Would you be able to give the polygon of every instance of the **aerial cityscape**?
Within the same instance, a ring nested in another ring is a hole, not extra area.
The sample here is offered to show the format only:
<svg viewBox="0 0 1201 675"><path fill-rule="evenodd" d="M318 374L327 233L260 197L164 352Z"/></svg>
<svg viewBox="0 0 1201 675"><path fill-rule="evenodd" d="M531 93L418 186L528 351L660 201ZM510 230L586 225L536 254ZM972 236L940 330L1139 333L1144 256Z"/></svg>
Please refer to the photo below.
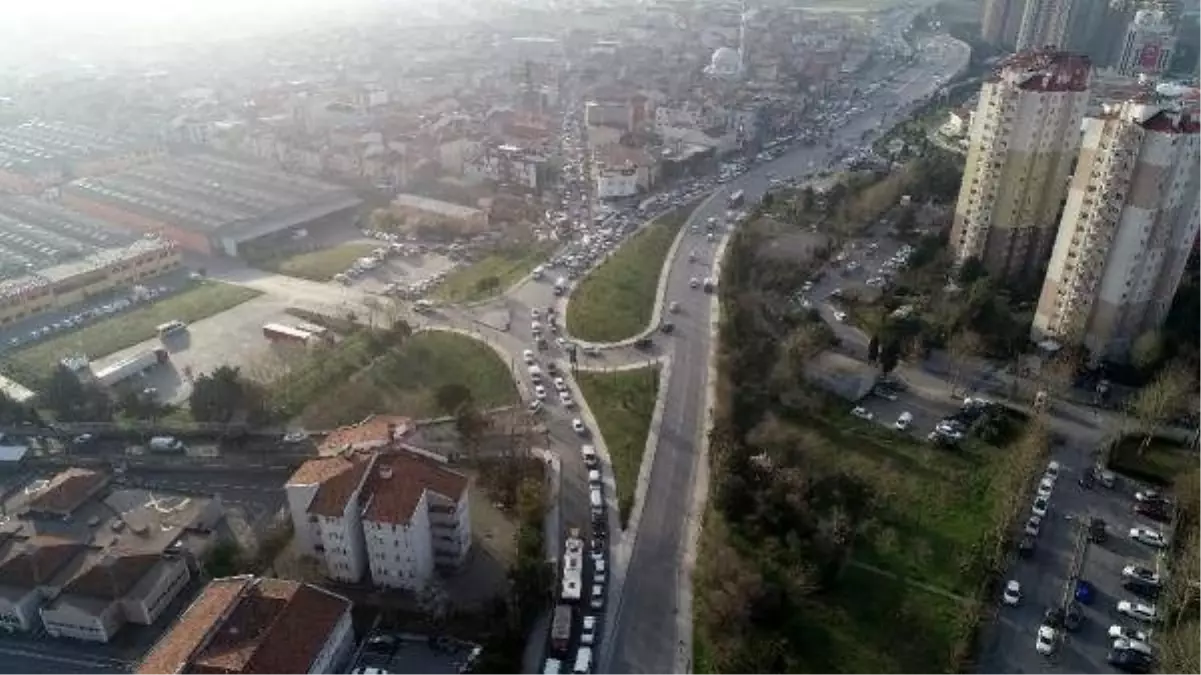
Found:
<svg viewBox="0 0 1201 675"><path fill-rule="evenodd" d="M1201 672L1201 9L1178 0L517 0L447 4L395 0L47 1L0 9L0 627L0 673L567 673L870 672L1093 673Z"/></svg>

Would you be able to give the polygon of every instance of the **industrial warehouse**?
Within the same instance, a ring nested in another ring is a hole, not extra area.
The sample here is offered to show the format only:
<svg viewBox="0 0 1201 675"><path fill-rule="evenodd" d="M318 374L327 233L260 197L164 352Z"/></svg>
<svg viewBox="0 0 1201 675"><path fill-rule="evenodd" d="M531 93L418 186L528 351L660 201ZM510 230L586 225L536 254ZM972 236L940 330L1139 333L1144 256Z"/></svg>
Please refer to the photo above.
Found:
<svg viewBox="0 0 1201 675"><path fill-rule="evenodd" d="M160 234L195 253L237 256L288 237L305 235L307 229L352 213L362 202L350 189L313 179L210 155L193 155L169 158L134 167L102 178L84 178L62 187L61 202L70 208L138 232Z"/></svg>
<svg viewBox="0 0 1201 675"><path fill-rule="evenodd" d="M0 190L20 194L36 194L78 177L102 175L152 160L165 154L161 145L131 136L109 134L82 126L54 121L31 120L12 126L0 128Z"/></svg>
<svg viewBox="0 0 1201 675"><path fill-rule="evenodd" d="M144 279L170 271L180 265L179 248L171 241L159 238L140 238L96 219L41 200L27 197L0 198L0 327L42 312L63 308L109 290L133 285Z"/></svg>

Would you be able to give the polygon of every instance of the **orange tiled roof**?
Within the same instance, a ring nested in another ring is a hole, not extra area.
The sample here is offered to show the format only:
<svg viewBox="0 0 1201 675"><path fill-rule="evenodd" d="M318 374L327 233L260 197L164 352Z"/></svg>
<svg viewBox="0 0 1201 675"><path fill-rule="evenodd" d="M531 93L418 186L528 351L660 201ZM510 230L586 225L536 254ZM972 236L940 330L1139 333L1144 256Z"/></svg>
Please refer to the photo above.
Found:
<svg viewBox="0 0 1201 675"><path fill-rule="evenodd" d="M448 468L444 464L404 450L381 453L363 491L363 500L366 505L362 518L369 521L400 524L409 522L424 492L429 490L457 501L468 487L468 478ZM385 477L386 469L390 469L389 475Z"/></svg>

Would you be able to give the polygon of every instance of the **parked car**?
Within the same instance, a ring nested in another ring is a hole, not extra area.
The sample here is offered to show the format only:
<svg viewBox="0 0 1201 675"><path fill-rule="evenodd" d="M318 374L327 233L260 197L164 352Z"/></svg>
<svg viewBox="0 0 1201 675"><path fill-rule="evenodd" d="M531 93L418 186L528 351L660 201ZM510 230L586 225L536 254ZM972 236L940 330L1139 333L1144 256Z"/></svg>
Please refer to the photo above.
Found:
<svg viewBox="0 0 1201 675"><path fill-rule="evenodd" d="M1130 649L1121 650L1115 649L1110 651L1107 657L1108 663L1121 671L1133 673L1150 673L1153 663L1152 656Z"/></svg>
<svg viewBox="0 0 1201 675"><path fill-rule="evenodd" d="M1035 647L1037 652L1045 656L1053 654L1057 648L1058 638L1058 631L1054 628L1044 624L1039 627L1037 634Z"/></svg>
<svg viewBox="0 0 1201 675"><path fill-rule="evenodd" d="M1020 603L1021 595L1021 587L1019 582L1015 580L1009 580L1006 585L1002 597L1004 604L1011 606L1015 606Z"/></svg>
<svg viewBox="0 0 1201 675"><path fill-rule="evenodd" d="M1036 515L1042 517L1046 517L1049 507L1049 499L1045 497L1040 496L1036 497L1032 505L1032 512Z"/></svg>
<svg viewBox="0 0 1201 675"><path fill-rule="evenodd" d="M875 416L871 412L860 406L855 406L851 411L851 415L864 420L871 420Z"/></svg>
<svg viewBox="0 0 1201 675"><path fill-rule="evenodd" d="M1129 530L1129 537L1134 540L1145 545L1157 548L1166 548L1167 542L1163 534L1155 530L1144 527L1134 527Z"/></svg>
<svg viewBox="0 0 1201 675"><path fill-rule="evenodd" d="M1156 607L1150 604L1123 600L1117 603L1116 610L1120 614L1149 623L1157 622L1158 618Z"/></svg>
<svg viewBox="0 0 1201 675"><path fill-rule="evenodd" d="M1151 569L1138 565L1126 565L1122 571L1122 577L1129 579L1136 579L1144 583L1156 586L1160 586L1161 580L1160 575Z"/></svg>

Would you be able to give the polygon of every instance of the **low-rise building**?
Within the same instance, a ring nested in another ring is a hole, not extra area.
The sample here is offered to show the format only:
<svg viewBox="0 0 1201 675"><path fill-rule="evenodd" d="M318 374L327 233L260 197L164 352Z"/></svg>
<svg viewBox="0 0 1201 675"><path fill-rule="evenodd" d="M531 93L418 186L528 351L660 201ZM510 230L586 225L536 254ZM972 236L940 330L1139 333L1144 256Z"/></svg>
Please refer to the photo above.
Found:
<svg viewBox="0 0 1201 675"><path fill-rule="evenodd" d="M437 567L453 568L463 563L471 547L468 479L449 468L443 459L402 443L394 435L394 428L380 428L377 434L364 433L345 445L341 453L304 462L289 480L285 487L299 550L323 562L327 576L344 582L359 582L368 579L377 586L418 589L428 585Z"/></svg>
<svg viewBox="0 0 1201 675"><path fill-rule="evenodd" d="M157 620L198 570L197 560L208 550L212 531L223 515L218 501L114 486L106 472L73 467L9 492L3 505L8 518L0 527L0 626L12 632L44 630L50 636L108 643L127 623L148 625Z"/></svg>
<svg viewBox="0 0 1201 675"><path fill-rule="evenodd" d="M355 644L351 613L352 603L346 598L316 586L293 581L247 576L214 579L144 657L136 672L149 674L176 673L339 673L352 654Z"/></svg>
<svg viewBox="0 0 1201 675"><path fill-rule="evenodd" d="M412 194L399 194L391 203L390 210L396 215L404 220L409 227L430 226L451 227L466 233L483 231L488 227L489 221L488 214L484 210Z"/></svg>
<svg viewBox="0 0 1201 675"><path fill-rule="evenodd" d="M649 153L640 148L634 148L618 144L612 144L595 149L593 155L592 170L596 196L601 199L607 199L631 197L650 190L658 181L658 163Z"/></svg>

